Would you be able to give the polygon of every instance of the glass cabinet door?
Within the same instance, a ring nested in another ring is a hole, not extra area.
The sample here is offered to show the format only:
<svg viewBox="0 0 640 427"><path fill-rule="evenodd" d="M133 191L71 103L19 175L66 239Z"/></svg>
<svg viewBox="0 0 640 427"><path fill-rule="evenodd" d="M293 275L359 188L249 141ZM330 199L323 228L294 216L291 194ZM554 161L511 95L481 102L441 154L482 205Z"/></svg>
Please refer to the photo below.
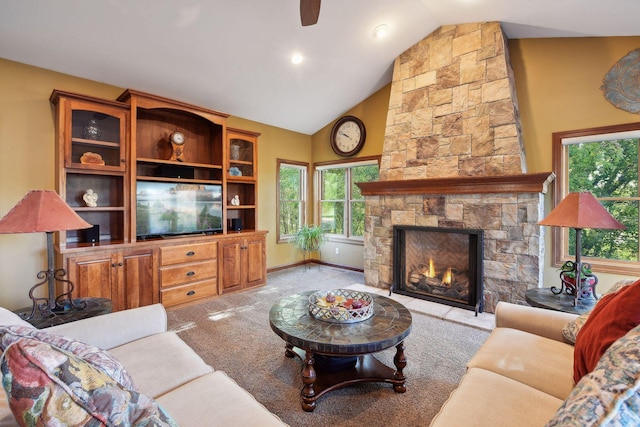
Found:
<svg viewBox="0 0 640 427"><path fill-rule="evenodd" d="M239 179L246 178L255 179L254 162L255 141L248 138L236 137L240 135L232 135L233 137L229 138L228 154L229 162L228 177L231 179Z"/></svg>
<svg viewBox="0 0 640 427"><path fill-rule="evenodd" d="M124 171L126 162L124 146L126 123L126 111L106 108L98 110L95 106L91 108L83 105L71 105L70 138L65 155L65 166L68 167L84 169Z"/></svg>

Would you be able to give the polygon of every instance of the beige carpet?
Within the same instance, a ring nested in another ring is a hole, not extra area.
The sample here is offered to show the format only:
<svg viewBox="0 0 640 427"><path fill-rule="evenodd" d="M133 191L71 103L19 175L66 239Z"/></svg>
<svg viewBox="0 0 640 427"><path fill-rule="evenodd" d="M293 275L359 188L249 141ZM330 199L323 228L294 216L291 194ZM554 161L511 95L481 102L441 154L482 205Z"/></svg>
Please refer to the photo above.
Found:
<svg viewBox="0 0 640 427"><path fill-rule="evenodd" d="M376 383L357 385L329 393L318 400L316 410L312 413L303 412L300 405L300 392L302 385L300 375L301 361L284 357L284 343L270 328L268 321L269 308L280 298L295 293L316 289L337 289L364 282L363 274L325 266L314 265L309 269L298 267L269 274L266 287L221 297L209 302L169 311L169 328L175 331L208 363L216 369L225 371L269 409L291 426L427 426L463 375L466 363L488 336L487 332L413 312L413 329L405 341L408 364L404 371L407 381L407 393L396 394L390 384ZM391 366L395 348L378 353L380 360Z"/></svg>

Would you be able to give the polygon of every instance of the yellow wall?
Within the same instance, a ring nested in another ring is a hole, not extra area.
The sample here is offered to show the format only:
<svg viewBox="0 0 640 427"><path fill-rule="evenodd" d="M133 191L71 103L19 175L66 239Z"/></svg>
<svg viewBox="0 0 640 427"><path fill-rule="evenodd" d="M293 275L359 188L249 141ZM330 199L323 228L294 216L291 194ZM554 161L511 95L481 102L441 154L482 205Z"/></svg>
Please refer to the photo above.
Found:
<svg viewBox="0 0 640 427"><path fill-rule="evenodd" d="M640 46L640 37L611 38L527 39L510 41L509 46L515 77L529 173L551 171L551 132L640 121L640 116L618 110L605 100L600 89L602 79L611 66L628 52ZM124 89L9 61L0 59L0 209L0 216L4 214L31 189L54 189L54 111L48 99L54 88L114 100ZM313 163L340 159L329 147L329 135L333 121L311 136L233 117L228 120L229 126L261 132L258 151L259 181L259 228L270 230L267 236L268 268L291 264L302 259L301 253L288 244L277 244L275 240L275 182L277 158ZM14 309L27 304L27 290L36 282L36 275L46 264L45 236L41 233L21 235L0 235L0 306ZM390 86L388 85L341 115L349 114L362 118L367 128L367 142L358 156L378 155L382 152ZM329 243L322 253L322 260L336 264L362 268L362 246ZM545 279L550 283L557 278L557 272L551 265L548 250L545 260ZM599 274L601 289L605 289L620 276ZM340 255L335 255L335 247L340 248ZM311 205L308 218L313 218ZM547 236L546 247L551 247Z"/></svg>
<svg viewBox="0 0 640 427"><path fill-rule="evenodd" d="M52 90L56 89L114 100L124 89L6 60L0 58L0 148L0 217L7 213L30 189L55 189L54 120L54 109L49 101ZM302 259L302 253L288 244L276 244L275 227L276 158L283 158L311 163L311 136L298 133L230 116L227 125L262 133L258 143L259 192L258 201L259 210L258 219L258 228L269 230L267 237L267 268L294 263ZM28 305L27 290L37 282L36 274L46 267L46 238L44 233L14 235L0 235L0 306L13 309Z"/></svg>
<svg viewBox="0 0 640 427"><path fill-rule="evenodd" d="M330 132L336 120L345 115L352 115L362 119L366 129L366 138L364 146L358 154L350 159L356 159L360 157L373 156L382 154L391 84L384 87L354 107L338 117L313 135L312 140L312 158L314 162L324 162L344 159L333 152L330 143ZM360 244L353 244L330 241L323 246L320 256L321 260L333 264L362 269L364 264L364 247ZM309 218L314 218L314 213L310 211ZM314 219L309 222L317 221Z"/></svg>
<svg viewBox="0 0 640 427"><path fill-rule="evenodd" d="M530 173L552 171L552 133L556 132L635 122L640 121L640 116L617 109L605 99L600 88L605 75L616 62L629 52L640 47L640 37L616 37L606 38L521 39L508 41L521 117L528 169ZM551 266L551 230L546 226L545 235L545 264L544 279L547 286L558 283L558 269ZM599 278L598 291L604 291L623 276L596 272ZM546 209L549 213L551 205L551 190L546 198Z"/></svg>

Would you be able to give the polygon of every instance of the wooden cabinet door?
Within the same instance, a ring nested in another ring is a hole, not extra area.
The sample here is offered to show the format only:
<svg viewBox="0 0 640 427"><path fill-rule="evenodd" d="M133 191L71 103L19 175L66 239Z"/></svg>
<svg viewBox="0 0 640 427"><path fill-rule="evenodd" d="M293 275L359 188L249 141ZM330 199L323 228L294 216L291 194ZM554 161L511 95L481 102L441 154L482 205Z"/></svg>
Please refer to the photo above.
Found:
<svg viewBox="0 0 640 427"><path fill-rule="evenodd" d="M242 278L242 256L244 251L242 250L243 244L243 239L232 239L228 240L224 240L219 243L219 260L220 272L219 277L220 289L220 293L228 292L234 290L242 288L243 283Z"/></svg>
<svg viewBox="0 0 640 427"><path fill-rule="evenodd" d="M116 303L112 285L114 281L114 277L117 273L117 255L108 253L101 255L92 255L73 257L69 258L67 267L69 280L71 280L75 287L73 294L73 298L83 298L87 297L106 298L111 299L114 303L114 312Z"/></svg>
<svg viewBox="0 0 640 427"><path fill-rule="evenodd" d="M154 275L154 257L152 252L148 251L143 252L137 251L127 252L120 255L118 273L119 276L118 285L121 297L120 302L122 309L127 309L150 305L159 301L159 290Z"/></svg>
<svg viewBox="0 0 640 427"><path fill-rule="evenodd" d="M265 240L264 236L257 236L247 240L244 246L246 253L246 259L247 263L244 269L246 273L246 287L250 287L260 285L265 283L266 279L265 275L266 271L266 255Z"/></svg>

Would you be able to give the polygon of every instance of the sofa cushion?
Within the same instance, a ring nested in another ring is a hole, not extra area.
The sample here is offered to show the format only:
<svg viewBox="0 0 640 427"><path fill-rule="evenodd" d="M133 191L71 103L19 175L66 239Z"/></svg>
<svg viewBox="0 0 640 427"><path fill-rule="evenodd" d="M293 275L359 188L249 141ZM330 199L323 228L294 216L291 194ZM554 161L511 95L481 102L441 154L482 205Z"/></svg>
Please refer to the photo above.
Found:
<svg viewBox="0 0 640 427"><path fill-rule="evenodd" d="M563 327L562 332L564 338L570 343L575 344L576 338L580 330L584 325L590 314L592 310L589 311L579 316L574 320L569 322ZM605 296L614 293L627 286L636 282L632 279L622 279L616 283L601 296Z"/></svg>
<svg viewBox="0 0 640 427"><path fill-rule="evenodd" d="M48 333L34 328L15 325L2 325L0 328L0 351L3 351L12 344L22 339L27 338L50 344L60 349L68 351L99 369L119 383L124 387L131 390L137 390L135 385L130 375L121 363L109 353L98 348L67 337Z"/></svg>
<svg viewBox="0 0 640 427"><path fill-rule="evenodd" d="M139 391L155 398L193 379L211 372L213 368L206 364L194 350L190 347L173 332L166 332L146 337L109 350L113 355L125 365L130 373L135 379Z"/></svg>
<svg viewBox="0 0 640 427"><path fill-rule="evenodd" d="M541 426L551 418L561 404L562 400L521 383L493 372L478 368L470 368L463 377L460 384L451 394L445 404L431 422L431 427L474 426L508 427Z"/></svg>
<svg viewBox="0 0 640 427"><path fill-rule="evenodd" d="M510 328L499 327L493 330L489 337L470 361L468 367L482 368L505 376L563 400L569 395L574 385L572 377L573 349L571 345L530 333Z"/></svg>
<svg viewBox="0 0 640 427"><path fill-rule="evenodd" d="M639 281L612 294L603 296L594 309L577 337L574 354L574 378L575 384L585 375L593 370L604 353L610 345L640 323L640 281Z"/></svg>
<svg viewBox="0 0 640 427"><path fill-rule="evenodd" d="M0 325L18 325L27 327L31 327L33 326L24 320L17 314L2 307L0 307Z"/></svg>
<svg viewBox="0 0 640 427"><path fill-rule="evenodd" d="M611 345L600 360L593 371L582 377L570 395L547 425L549 427L569 426L584 427L605 425L610 426L640 426L640 326L637 326Z"/></svg>
<svg viewBox="0 0 640 427"><path fill-rule="evenodd" d="M264 427L285 425L277 416L270 412L248 392L242 388L222 371L215 371L192 381L158 398L158 402L168 411L180 426L205 426L209 425L232 426L257 426Z"/></svg>
<svg viewBox="0 0 640 427"><path fill-rule="evenodd" d="M177 426L173 420L163 411L155 401L137 392L127 390L103 372L71 353L44 342L24 337L8 347L3 354L0 367L3 377L3 385L9 397L9 404L16 419L22 425L99 425L122 426Z"/></svg>

